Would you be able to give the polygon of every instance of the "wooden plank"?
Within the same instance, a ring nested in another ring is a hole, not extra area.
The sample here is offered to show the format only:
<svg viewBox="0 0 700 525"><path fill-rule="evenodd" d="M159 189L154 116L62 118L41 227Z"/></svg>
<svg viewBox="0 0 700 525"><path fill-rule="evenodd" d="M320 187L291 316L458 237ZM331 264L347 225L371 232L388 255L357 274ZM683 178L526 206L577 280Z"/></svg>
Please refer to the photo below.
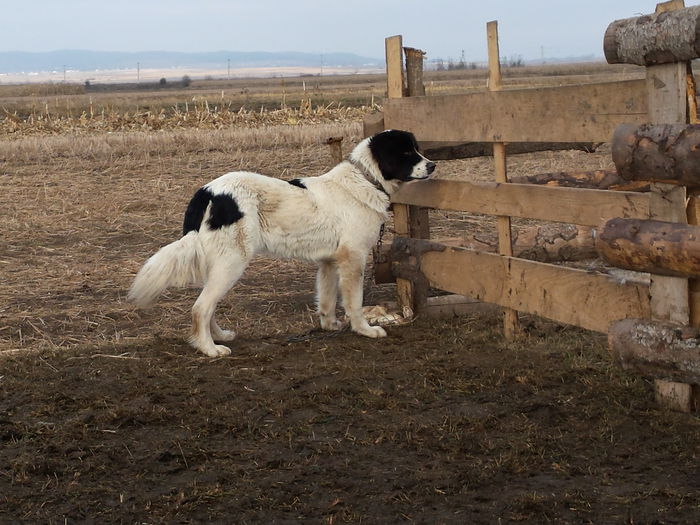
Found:
<svg viewBox="0 0 700 525"><path fill-rule="evenodd" d="M685 8L685 4L684 0L670 0L656 4L655 13L657 14Z"/></svg>
<svg viewBox="0 0 700 525"><path fill-rule="evenodd" d="M396 35L385 39L386 66L387 76L387 98L399 98L403 96L404 92L404 79L402 53L403 52L402 35Z"/></svg>
<svg viewBox="0 0 700 525"><path fill-rule="evenodd" d="M691 326L696 327L700 327L700 279L691 279L688 284L689 288L689 321ZM700 225L700 190L696 190L688 195L688 202L686 212L688 224L695 225Z"/></svg>
<svg viewBox="0 0 700 525"><path fill-rule="evenodd" d="M500 59L498 35L498 25L497 21L491 21L487 23L487 36L488 58L489 73L488 82L488 87L489 91L500 91L502 88L502 81L500 65Z"/></svg>
<svg viewBox="0 0 700 525"><path fill-rule="evenodd" d="M648 121L652 124L685 124L687 118L686 95L686 75L687 67L684 62L647 67L646 81L648 93ZM689 294L688 280L683 278L652 275L650 287L652 318L660 320L666 320L688 325L690 321ZM658 220L687 223L686 206L686 188L666 184L655 183L651 184L650 202L650 218Z"/></svg>
<svg viewBox="0 0 700 525"><path fill-rule="evenodd" d="M419 49L406 47L404 49L406 64L406 80L408 96L425 96L425 87L423 81L423 64L425 52Z"/></svg>
<svg viewBox="0 0 700 525"><path fill-rule="evenodd" d="M413 283L408 279L396 278L397 288L397 299L399 310L404 318L409 319L413 317L415 312L414 289ZM393 210L395 235L409 237L410 235L410 223L409 206L402 204L393 204Z"/></svg>
<svg viewBox="0 0 700 525"><path fill-rule="evenodd" d="M646 81L648 93L648 122L652 124L675 124L686 123L686 73L687 67L685 63L673 63L646 68Z"/></svg>
<svg viewBox="0 0 700 525"><path fill-rule="evenodd" d="M608 142L616 126L622 123L642 123L647 121L647 94L645 80L627 81L568 86L438 96L414 97L386 100L384 106L386 129L406 129L412 131L419 141L474 142Z"/></svg>
<svg viewBox="0 0 700 525"><path fill-rule="evenodd" d="M498 306L473 299L460 295L444 295L427 298L427 304L424 311L420 314L430 318L437 318L454 317L485 313L495 313L499 308Z"/></svg>
<svg viewBox="0 0 700 525"><path fill-rule="evenodd" d="M535 219L596 227L602 220L616 217L649 219L649 194L626 192L613 192L601 190L540 186L525 184L478 183L435 179L405 185L391 197L393 202L447 210Z"/></svg>
<svg viewBox="0 0 700 525"><path fill-rule="evenodd" d="M644 285L630 282L623 283L607 275L590 273L582 270L457 248L448 247L443 251L427 251L421 257L420 268L432 287L537 315L567 324L606 333L611 322L627 318L649 318L648 288Z"/></svg>
<svg viewBox="0 0 700 525"><path fill-rule="evenodd" d="M688 278L662 276L652 274L650 288L652 311L652 318L660 320L666 320L686 325L690 323L689 292ZM650 215L651 219L687 224L687 218L685 209L686 193L686 187L652 183L650 197Z"/></svg>
<svg viewBox="0 0 700 525"><path fill-rule="evenodd" d="M690 384L664 380L662 379L654 379L655 400L658 404L669 410L687 413L690 413L697 409L696 402L697 397L696 390L697 388Z"/></svg>
<svg viewBox="0 0 700 525"><path fill-rule="evenodd" d="M387 99L399 99L404 96L403 47L401 35L396 35L385 39L386 66L387 76ZM415 303L414 298L414 288L411 281L404 279L397 279L397 300L400 311L404 318L409 319L414 316ZM411 228L409 206L396 203L393 207L395 233L398 235L409 236Z"/></svg>

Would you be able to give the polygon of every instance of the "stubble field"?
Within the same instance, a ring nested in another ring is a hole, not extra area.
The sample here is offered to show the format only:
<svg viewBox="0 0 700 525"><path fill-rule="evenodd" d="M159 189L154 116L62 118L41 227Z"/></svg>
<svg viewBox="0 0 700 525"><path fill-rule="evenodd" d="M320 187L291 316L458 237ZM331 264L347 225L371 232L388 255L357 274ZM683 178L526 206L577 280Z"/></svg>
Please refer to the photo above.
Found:
<svg viewBox="0 0 700 525"><path fill-rule="evenodd" d="M118 126L67 115L45 127L27 124L28 115L0 118L0 206L3 211L0 256L0 523L535 523L696 523L700 518L700 423L696 417L657 410L648 382L621 371L610 361L603 336L526 316L526 337L512 344L502 340L496 314L439 320L420 319L404 327L389 327L386 340L369 340L345 331L331 334L318 331L314 313L314 268L303 262L258 259L219 307L221 323L238 330L232 356L214 360L195 354L186 343L194 289L170 291L154 308L138 311L124 301L130 281L147 256L179 235L184 207L199 185L229 170L251 170L286 179L323 173L333 164L324 139L343 135L345 151L360 139L363 108L338 103L313 105L263 111L230 107L230 116L202 109L201 122L176 125L176 112L167 111L167 123L154 130L144 115L130 115ZM510 174L610 167L609 149L591 153L568 151L511 156ZM436 235L458 235L466 229L489 231L493 222L477 216L432 212ZM491 176L489 158L439 162L436 176L486 180ZM365 303L372 304L393 298L394 285L375 285L367 278ZM231 114L250 115L244 122Z"/></svg>

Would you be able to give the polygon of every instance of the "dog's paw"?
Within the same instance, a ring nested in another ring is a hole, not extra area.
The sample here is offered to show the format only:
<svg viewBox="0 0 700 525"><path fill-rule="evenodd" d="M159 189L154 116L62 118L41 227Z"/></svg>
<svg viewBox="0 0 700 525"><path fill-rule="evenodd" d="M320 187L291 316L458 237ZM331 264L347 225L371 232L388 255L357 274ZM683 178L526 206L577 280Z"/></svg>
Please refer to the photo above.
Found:
<svg viewBox="0 0 700 525"><path fill-rule="evenodd" d="M231 350L229 347L222 345L213 345L212 347L204 348L199 349L206 355L210 357L219 357L226 356L231 354Z"/></svg>
<svg viewBox="0 0 700 525"><path fill-rule="evenodd" d="M340 320L336 319L329 320L322 317L321 320L321 328L324 330L333 331L337 331L342 329L344 325Z"/></svg>
<svg viewBox="0 0 700 525"><path fill-rule="evenodd" d="M221 329L213 335L214 341L231 341L235 339L236 335L235 331Z"/></svg>
<svg viewBox="0 0 700 525"><path fill-rule="evenodd" d="M386 332L382 327L378 326L366 326L368 327L363 327L359 329L353 329L358 333L367 337L374 338L380 338L388 336Z"/></svg>

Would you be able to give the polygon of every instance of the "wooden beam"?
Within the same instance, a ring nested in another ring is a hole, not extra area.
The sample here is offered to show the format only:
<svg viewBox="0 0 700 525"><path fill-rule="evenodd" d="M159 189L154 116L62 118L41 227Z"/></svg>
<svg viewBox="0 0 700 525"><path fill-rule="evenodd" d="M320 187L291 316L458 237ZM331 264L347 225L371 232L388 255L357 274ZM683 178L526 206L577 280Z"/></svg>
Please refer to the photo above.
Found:
<svg viewBox="0 0 700 525"><path fill-rule="evenodd" d="M408 96L425 96L425 87L423 81L423 61L426 53L419 49L405 47L404 50L406 62L406 76Z"/></svg>
<svg viewBox="0 0 700 525"><path fill-rule="evenodd" d="M397 35L385 39L387 82L387 94L388 100L402 98L406 93L404 86L403 53L402 36ZM402 279L397 279L397 300L399 308L403 317L409 319L413 317L415 312L415 306L414 287L410 280ZM409 206L400 203L393 206L394 224L395 234L402 236L411 236L411 226Z"/></svg>
<svg viewBox="0 0 700 525"><path fill-rule="evenodd" d="M385 39L386 66L387 76L387 98L401 98L404 94L404 77L402 52L403 48L401 35L396 35Z"/></svg>
<svg viewBox="0 0 700 525"><path fill-rule="evenodd" d="M649 316L649 303L647 286L636 283L623 283L609 276L565 267L457 248L444 247L443 251L426 251L419 256L420 271L432 287L491 303L548 318L560 322L606 333L611 322L629 317L644 318Z"/></svg>
<svg viewBox="0 0 700 525"><path fill-rule="evenodd" d="M488 89L492 92L502 90L502 84L498 35L498 21L487 22L487 37L489 70ZM497 216L498 250L499 254L507 256L513 256L511 221L509 216ZM493 145L493 152L495 179L497 183L507 183L507 164L505 143L496 141ZM503 308L503 325L505 338L512 341L521 331L516 310L509 308Z"/></svg>
<svg viewBox="0 0 700 525"><path fill-rule="evenodd" d="M656 275L652 274L650 288L652 311L652 319L670 321L686 325L690 323L689 294L689 284L687 278ZM686 197L686 188L682 186L673 186L666 184L652 183L651 187L649 208L651 219L687 224L687 217L685 209Z"/></svg>
<svg viewBox="0 0 700 525"><path fill-rule="evenodd" d="M648 122L653 125L676 124L687 124L686 78L687 66L683 63L673 63L646 67L646 79L648 98ZM684 325L690 323L689 292L688 279L676 277L652 275L650 285L652 319L676 322ZM668 184L652 183L650 189L650 218L655 220L687 223L686 206L686 188L682 186L675 187ZM675 12L659 13L659 17L673 16ZM660 10L673 7L668 5Z"/></svg>
<svg viewBox="0 0 700 525"><path fill-rule="evenodd" d="M647 121L647 96L644 80L625 81L583 85L500 91L386 100L384 107L386 129L407 129L412 131L419 141L480 142L608 142L617 126L625 122L640 124Z"/></svg>
<svg viewBox="0 0 700 525"><path fill-rule="evenodd" d="M418 184L407 184L391 197L393 202L446 210L495 215L503 215L597 227L603 219L618 217L648 219L650 198L648 194L629 192L615 192L587 189L540 186L525 184L478 183L437 179L422 181Z"/></svg>
<svg viewBox="0 0 700 525"><path fill-rule="evenodd" d="M495 313L499 308L495 305L476 300L459 295L443 295L428 298L426 307L420 314L430 318L437 318L454 317L485 313Z"/></svg>
<svg viewBox="0 0 700 525"><path fill-rule="evenodd" d="M700 5L682 9L673 9L677 6L667 6L671 9L663 8L654 14L614 21L610 24L605 32L603 46L606 59L611 64L619 63L636 64L646 66L689 61L699 57L700 41Z"/></svg>

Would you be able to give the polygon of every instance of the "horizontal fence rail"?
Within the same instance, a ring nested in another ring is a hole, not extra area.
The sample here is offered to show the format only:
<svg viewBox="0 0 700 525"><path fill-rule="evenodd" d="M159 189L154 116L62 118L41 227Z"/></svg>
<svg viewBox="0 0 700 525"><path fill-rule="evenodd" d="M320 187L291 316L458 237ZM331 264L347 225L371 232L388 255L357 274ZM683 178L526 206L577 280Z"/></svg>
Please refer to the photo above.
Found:
<svg viewBox="0 0 700 525"><path fill-rule="evenodd" d="M410 240L410 245L415 246L416 253L420 253L420 270L431 287L540 316L567 324L605 333L612 322L626 318L648 318L650 314L648 285L632 282L624 282L604 274L596 274L581 270L466 249L445 246L438 250L421 251L421 240Z"/></svg>
<svg viewBox="0 0 700 525"><path fill-rule="evenodd" d="M624 123L641 124L647 120L647 91L644 79L581 85L480 92L466 94L386 99L383 110L386 129L407 129L412 131L419 141L472 142L609 142L617 125Z"/></svg>
<svg viewBox="0 0 700 525"><path fill-rule="evenodd" d="M478 183L463 181L437 179L407 184L392 196L392 202L430 208L493 215L508 216L573 224L592 227L597 226L604 220L617 217L639 219L649 219L650 194L631 192L614 192L602 190L541 186L526 184L504 183Z"/></svg>

